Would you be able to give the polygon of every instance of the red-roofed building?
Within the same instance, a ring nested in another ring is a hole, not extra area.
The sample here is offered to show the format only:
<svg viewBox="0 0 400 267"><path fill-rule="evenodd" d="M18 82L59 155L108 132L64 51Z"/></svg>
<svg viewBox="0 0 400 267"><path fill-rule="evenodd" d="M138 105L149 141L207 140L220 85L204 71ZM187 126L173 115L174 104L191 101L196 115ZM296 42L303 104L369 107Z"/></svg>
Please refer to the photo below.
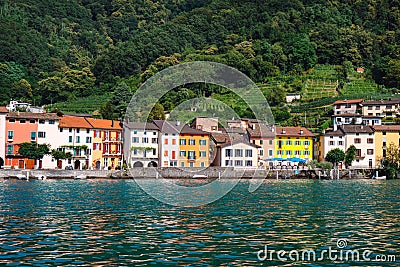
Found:
<svg viewBox="0 0 400 267"><path fill-rule="evenodd" d="M360 107L361 109L361 104L363 101L363 99L354 99L352 100L339 100L333 103L334 109L334 113L335 115L339 114L348 113L357 113L357 111Z"/></svg>

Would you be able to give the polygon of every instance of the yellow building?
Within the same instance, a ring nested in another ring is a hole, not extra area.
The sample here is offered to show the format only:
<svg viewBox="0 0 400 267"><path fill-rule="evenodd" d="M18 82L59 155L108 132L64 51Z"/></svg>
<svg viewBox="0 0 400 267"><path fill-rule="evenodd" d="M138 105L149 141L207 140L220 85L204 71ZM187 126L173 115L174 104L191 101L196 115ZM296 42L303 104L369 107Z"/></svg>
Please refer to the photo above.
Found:
<svg viewBox="0 0 400 267"><path fill-rule="evenodd" d="M313 138L316 136L310 132L307 128L303 127L276 127L275 148L275 157L280 158L286 159L293 158L299 158L304 160L309 161L313 159Z"/></svg>
<svg viewBox="0 0 400 267"><path fill-rule="evenodd" d="M178 166L183 167L209 167L209 150L210 134L206 132L199 130L191 128L185 124L179 134L179 149Z"/></svg>
<svg viewBox="0 0 400 267"><path fill-rule="evenodd" d="M115 167L122 165L122 129L118 121L90 118L85 119L93 126L93 137L92 160L92 167L96 169L115 169Z"/></svg>
<svg viewBox="0 0 400 267"><path fill-rule="evenodd" d="M386 150L388 146L392 143L397 146L399 146L400 144L400 125L374 125L376 126L372 126L375 132L374 131L375 143L375 156L376 164L378 164L382 159L386 157Z"/></svg>

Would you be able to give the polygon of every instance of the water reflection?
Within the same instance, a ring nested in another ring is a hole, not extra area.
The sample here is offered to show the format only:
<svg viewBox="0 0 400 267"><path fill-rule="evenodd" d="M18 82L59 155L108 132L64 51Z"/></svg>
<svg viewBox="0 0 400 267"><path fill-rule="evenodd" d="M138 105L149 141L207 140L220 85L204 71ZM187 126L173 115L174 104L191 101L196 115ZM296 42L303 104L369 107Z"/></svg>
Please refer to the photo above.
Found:
<svg viewBox="0 0 400 267"><path fill-rule="evenodd" d="M265 181L257 191L249 194L247 181L242 182L229 194L212 204L196 208L182 208L165 205L151 198L141 190L133 180L101 180L79 181L72 180L18 181L0 182L0 266L18 262L23 265L40 266L46 265L83 266L118 266L175 265L212 266L225 265L248 266L261 265L255 254L265 245L277 250L312 249L320 250L329 246L335 246L338 238L347 238L352 249L368 249L383 253L399 253L400 234L399 201L400 181L315 181L307 180ZM334 262L314 263L314 265L336 266ZM358 263L340 263L344 266L354 266ZM282 265L282 262L270 262L269 265ZM292 262L288 265L302 264ZM149 180L151 184L158 180ZM184 184L189 181L178 181Z"/></svg>

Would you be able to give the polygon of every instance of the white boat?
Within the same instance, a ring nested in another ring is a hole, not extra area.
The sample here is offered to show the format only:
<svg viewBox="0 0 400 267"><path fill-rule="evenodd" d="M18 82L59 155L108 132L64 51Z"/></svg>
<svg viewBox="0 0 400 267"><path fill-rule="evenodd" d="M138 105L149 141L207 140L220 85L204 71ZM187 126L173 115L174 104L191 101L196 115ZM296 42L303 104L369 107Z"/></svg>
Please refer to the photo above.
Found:
<svg viewBox="0 0 400 267"><path fill-rule="evenodd" d="M386 180L386 176L378 176L374 177L375 179L380 180Z"/></svg>
<svg viewBox="0 0 400 267"><path fill-rule="evenodd" d="M29 180L29 176L28 175L18 174L17 177L19 180Z"/></svg>
<svg viewBox="0 0 400 267"><path fill-rule="evenodd" d="M37 175L34 177L38 180L45 180L48 178L44 175Z"/></svg>
<svg viewBox="0 0 400 267"><path fill-rule="evenodd" d="M75 176L74 179L85 179L88 177L86 175L82 174Z"/></svg>
<svg viewBox="0 0 400 267"><path fill-rule="evenodd" d="M206 179L209 177L207 175L197 174L192 177L195 179Z"/></svg>

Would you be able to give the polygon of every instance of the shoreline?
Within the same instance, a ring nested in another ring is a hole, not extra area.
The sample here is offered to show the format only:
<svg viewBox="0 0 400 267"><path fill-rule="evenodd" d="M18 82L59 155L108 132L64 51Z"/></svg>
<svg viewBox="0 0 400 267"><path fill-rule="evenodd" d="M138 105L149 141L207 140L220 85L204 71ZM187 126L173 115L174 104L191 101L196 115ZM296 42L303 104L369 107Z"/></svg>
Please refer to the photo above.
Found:
<svg viewBox="0 0 400 267"><path fill-rule="evenodd" d="M278 179L282 180L287 179L323 179L327 180L348 179L372 179L376 170L372 169L366 169L350 170L346 169L340 170L332 170L329 172L318 169L284 170L265 170L261 169L251 170L215 167L212 167L204 169L188 168L183 169L177 168L134 168L127 170L49 170L45 169L39 170L35 169L31 170L10 170L0 169L0 179L23 179L29 177L28 179L35 179L42 177L49 179L134 179L138 178L151 179L194 179L198 180L215 179L236 179L240 178L245 179ZM192 177L196 174L200 174L206 176L201 178Z"/></svg>

